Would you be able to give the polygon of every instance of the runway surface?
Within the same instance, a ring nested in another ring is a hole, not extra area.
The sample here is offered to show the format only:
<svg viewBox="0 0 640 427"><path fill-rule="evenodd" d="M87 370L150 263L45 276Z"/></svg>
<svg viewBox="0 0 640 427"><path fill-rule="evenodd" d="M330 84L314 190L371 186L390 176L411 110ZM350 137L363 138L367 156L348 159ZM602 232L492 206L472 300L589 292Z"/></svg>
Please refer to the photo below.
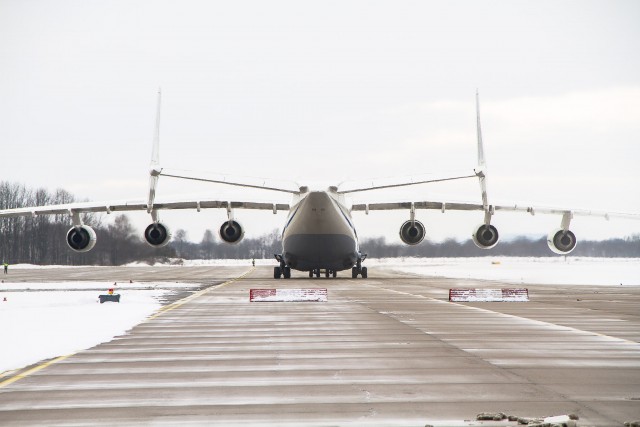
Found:
<svg viewBox="0 0 640 427"><path fill-rule="evenodd" d="M0 378L0 425L175 424L370 425L441 425L446 420L474 419L477 413L494 410L527 417L577 413L581 425L620 426L623 422L640 418L640 287L547 286L529 285L530 303L451 303L447 301L449 287L506 287L496 282L418 277L382 269L370 269L368 279L311 279L294 271L292 280L273 280L271 268L223 267L90 268L11 271L11 280L140 280L193 281L214 286L133 328L128 334L56 362L2 387ZM328 288L328 303L249 303L249 288ZM246 273L243 278L227 282Z"/></svg>

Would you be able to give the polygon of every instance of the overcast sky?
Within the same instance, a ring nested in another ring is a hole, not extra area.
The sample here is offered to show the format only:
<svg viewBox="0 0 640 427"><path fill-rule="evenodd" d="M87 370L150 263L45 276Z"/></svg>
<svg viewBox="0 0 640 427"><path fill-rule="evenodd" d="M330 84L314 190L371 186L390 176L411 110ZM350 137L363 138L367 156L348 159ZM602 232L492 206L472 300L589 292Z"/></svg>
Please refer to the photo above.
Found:
<svg viewBox="0 0 640 427"><path fill-rule="evenodd" d="M467 170L475 168L475 90L480 90L482 123L488 167L490 201L634 212L640 212L640 1L224 1L0 1L0 180L19 181L33 187L64 188L81 198L96 200L145 199L158 86L163 88L160 161L164 167L328 185L350 180ZM480 200L477 181L463 184L435 185L375 194L363 193L356 200ZM472 227L483 220L481 213L418 212L432 240L469 237ZM189 197L283 200L280 194L241 192L161 178L158 198ZM501 214L492 221L504 236L520 234L542 236L560 224L560 217ZM409 212L373 213L353 213L361 237L385 236L394 241ZM163 213L162 217L173 229L186 228L191 239L198 242L207 227L216 230L227 215L223 211ZM640 221L577 219L571 225L579 238L607 238L640 233ZM236 212L251 237L284 225L285 214ZM140 228L150 220L146 213L131 216Z"/></svg>

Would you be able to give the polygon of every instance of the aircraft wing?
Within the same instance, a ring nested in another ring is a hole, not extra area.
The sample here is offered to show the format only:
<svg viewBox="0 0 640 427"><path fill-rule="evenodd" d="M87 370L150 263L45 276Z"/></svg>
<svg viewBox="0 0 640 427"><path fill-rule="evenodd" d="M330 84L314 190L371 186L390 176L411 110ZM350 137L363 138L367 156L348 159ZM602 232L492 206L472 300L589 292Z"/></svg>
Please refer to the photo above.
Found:
<svg viewBox="0 0 640 427"><path fill-rule="evenodd" d="M34 207L0 210L0 218L7 218L11 217L65 214L71 215L85 213L104 213L138 211L149 211L149 205L141 201L135 202L92 202ZM154 202L152 208L154 211L159 210L168 210L191 209L197 210L204 209L245 209L268 210L273 212L289 210L289 204L245 201L233 201L202 199L203 200Z"/></svg>
<svg viewBox="0 0 640 427"><path fill-rule="evenodd" d="M414 245L419 243L425 238L425 226L415 218L417 209L426 209L439 210L444 213L448 210L461 211L482 211L484 216L484 222L473 231L472 240L477 247L484 249L491 249L498 243L499 237L498 230L491 222L491 218L497 211L518 212L526 212L532 215L537 213L548 214L561 214L560 228L551 231L547 238L547 242L550 249L557 254L568 254L575 248L577 240L575 234L569 229L571 221L576 215L585 216L601 217L608 220L612 217L618 217L634 219L640 219L640 214L596 211L577 209L552 208L512 205L489 205L484 203L487 197L483 197L483 203L438 202L428 201L400 202L361 204L352 205L351 211L363 211L367 213L371 210L408 210L411 218L400 227L400 238L405 244Z"/></svg>
<svg viewBox="0 0 640 427"><path fill-rule="evenodd" d="M427 201L418 201L416 202L388 202L364 204L353 204L351 210L354 211L364 211L367 213L371 210L391 210L414 209L423 209L442 210L443 212L446 210L483 210L483 204L463 203L451 203Z"/></svg>
<svg viewBox="0 0 640 427"><path fill-rule="evenodd" d="M416 201L414 202L391 202L373 203L367 204L363 203L353 204L351 210L353 211L390 210L416 209L439 210L444 213L449 210L458 211L485 211L484 205L480 203L446 202L424 201ZM538 213L543 214L558 214L562 215L567 214L582 216L587 216L602 217L606 219L613 217L636 219L640 219L640 214L617 212L596 211L592 210L545 207L539 207L519 205L489 205L489 209L493 212L501 211L512 212L524 212L534 215Z"/></svg>

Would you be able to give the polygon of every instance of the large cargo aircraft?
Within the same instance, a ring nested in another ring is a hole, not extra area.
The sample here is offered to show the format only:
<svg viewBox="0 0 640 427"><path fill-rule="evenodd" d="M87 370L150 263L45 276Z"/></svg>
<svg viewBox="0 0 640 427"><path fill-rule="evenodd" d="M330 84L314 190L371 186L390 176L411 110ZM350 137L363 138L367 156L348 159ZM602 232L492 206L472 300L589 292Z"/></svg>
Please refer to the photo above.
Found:
<svg viewBox="0 0 640 427"><path fill-rule="evenodd" d="M417 209L480 211L484 220L472 230L472 240L481 249L492 249L499 241L498 229L490 222L497 211L517 211L535 213L555 214L561 216L560 226L549 233L547 240L549 248L557 254L569 254L576 246L576 236L569 228L574 215L600 216L607 219L612 216L640 218L640 214L626 214L555 208L540 208L528 206L497 206L489 203L487 192L487 174L480 122L478 94L476 94L478 164L473 173L405 183L355 188L342 190L337 185L321 191L312 191L307 187L291 188L249 184L224 180L209 179L170 172L159 166L159 136L161 95L159 90L149 180L149 192L146 202L96 202L21 208L0 211L0 217L31 216L59 214L69 215L73 224L66 236L67 243L72 251L83 252L91 250L96 245L96 234L90 226L83 224L81 213L102 212L148 211L153 221L145 230L144 237L148 245L161 248L169 243L171 234L167 225L159 221L158 211L169 209L226 209L229 218L219 228L220 238L230 244L241 242L245 230L234 218L234 209L254 209L272 211L289 211L282 233L282 254L275 254L278 265L274 267L274 278L291 278L291 269L309 272L309 277L324 275L336 277L338 271L351 270L352 278L367 277L367 268L362 264L366 257L360 250L357 233L350 212L363 211L367 214L375 210L407 210L410 218L400 226L401 241L409 245L419 244L425 238L425 226L415 218ZM420 184L465 179L479 179L481 192L480 199L477 203L451 203L435 201L414 201L349 205L345 198L346 194ZM223 200L155 201L156 189L160 176L201 181L289 193L293 199L289 204Z"/></svg>

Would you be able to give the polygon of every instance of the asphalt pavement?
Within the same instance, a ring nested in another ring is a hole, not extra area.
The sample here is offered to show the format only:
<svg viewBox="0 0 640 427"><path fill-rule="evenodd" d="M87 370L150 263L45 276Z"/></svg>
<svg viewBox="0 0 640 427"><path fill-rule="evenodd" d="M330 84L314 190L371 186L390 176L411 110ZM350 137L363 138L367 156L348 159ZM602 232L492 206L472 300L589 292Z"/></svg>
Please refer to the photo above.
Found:
<svg viewBox="0 0 640 427"><path fill-rule="evenodd" d="M171 305L121 337L65 358L31 367L6 385L0 378L0 425L176 425L180 424L229 425L482 425L468 422L481 412L501 412L522 416L579 415L579 426L620 426L625 421L640 419L640 288L619 287L529 285L530 302L496 303L448 303L448 288L504 288L505 284L473 280L419 277L370 267L368 279L332 278L309 279L306 273L294 272L291 280L273 280L271 267L231 267L187 267L34 269L11 272L11 280L114 280L193 281L203 283L202 291ZM249 302L250 288L327 288L328 302Z"/></svg>

